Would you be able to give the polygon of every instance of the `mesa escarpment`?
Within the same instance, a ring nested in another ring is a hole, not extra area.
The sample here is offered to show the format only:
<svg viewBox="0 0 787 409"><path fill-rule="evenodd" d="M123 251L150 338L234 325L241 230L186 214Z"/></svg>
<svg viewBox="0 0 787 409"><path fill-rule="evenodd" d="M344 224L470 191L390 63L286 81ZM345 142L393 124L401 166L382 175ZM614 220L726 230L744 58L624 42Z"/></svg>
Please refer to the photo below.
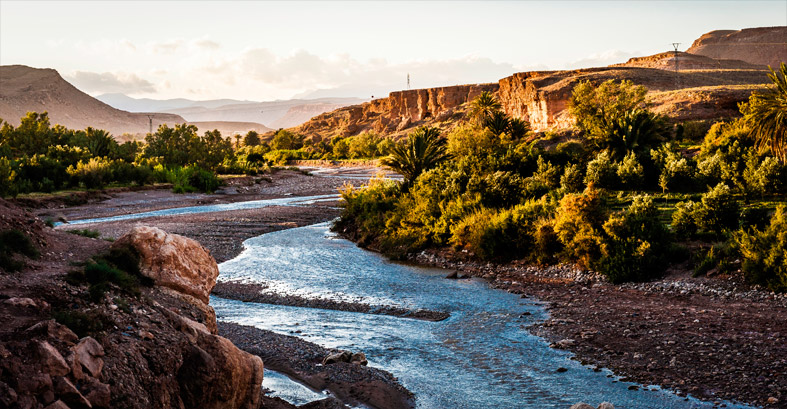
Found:
<svg viewBox="0 0 787 409"><path fill-rule="evenodd" d="M499 84L491 83L489 84L476 84L392 92L387 98L376 99L362 104L346 107L316 116L309 121L290 130L309 136L323 139L339 136L349 136L368 131L373 131L383 135L398 136L417 126L425 124L448 128L457 115L461 116L465 104L483 92L496 92Z"/></svg>
<svg viewBox="0 0 787 409"><path fill-rule="evenodd" d="M498 95L503 110L511 116L529 121L533 131L570 128L574 121L567 110L573 87L583 81L599 84L608 80L629 80L635 84L645 86L648 90L648 99L654 111L667 115L673 121L715 119L738 116L738 103L747 100L753 90L762 88L767 81L766 71L759 69L711 70L686 70L677 72L653 68L635 67L606 67L564 71L546 71L518 73L500 80Z"/></svg>
<svg viewBox="0 0 787 409"><path fill-rule="evenodd" d="M667 52L631 59L627 62L606 67L558 71L538 71L517 73L499 80L497 84L465 85L393 92L387 97L321 114L291 131L319 139L355 135L369 130L385 136L401 137L417 126L428 125L446 130L455 126L467 110L466 104L483 91L496 92L504 112L512 117L529 121L532 129L538 131L570 128L574 121L566 110L573 87L581 81L600 83L607 80L629 80L648 89L648 99L654 111L665 115L674 122L690 120L718 120L739 115L738 103L746 101L753 91L764 88L768 82L766 64L776 65L776 60L787 61L787 27L749 29L738 31L714 31L703 36L686 52ZM674 72L676 58L679 72Z"/></svg>
<svg viewBox="0 0 787 409"><path fill-rule="evenodd" d="M687 52L716 59L739 60L758 65L767 65L776 69L780 63L787 62L787 26L779 26L775 27L766 27L750 28L739 30L718 30L707 33L695 40Z"/></svg>
<svg viewBox="0 0 787 409"><path fill-rule="evenodd" d="M37 260L29 260L27 268L15 273L0 272L0 314L8 319L0 332L0 408L120 408L185 407L253 409L260 405L263 364L260 358L240 350L228 340L216 334L215 312L206 302L219 271L210 254L195 241L148 227L138 227L110 247L109 243L49 229L27 212L2 201L3 214L0 228L19 230L32 237L43 255ZM153 282L149 287L140 287L136 296L120 287L110 286L96 296L91 285L79 282L65 272L80 268L78 263L90 254L102 254L120 248L134 249L139 258L140 274Z"/></svg>

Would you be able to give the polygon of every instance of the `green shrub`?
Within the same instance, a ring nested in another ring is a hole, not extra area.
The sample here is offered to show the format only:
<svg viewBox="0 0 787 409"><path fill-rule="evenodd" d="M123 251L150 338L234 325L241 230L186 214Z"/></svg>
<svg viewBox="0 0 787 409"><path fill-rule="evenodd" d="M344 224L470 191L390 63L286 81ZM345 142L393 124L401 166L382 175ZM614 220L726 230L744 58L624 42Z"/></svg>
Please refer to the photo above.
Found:
<svg viewBox="0 0 787 409"><path fill-rule="evenodd" d="M554 230L560 243L563 247L563 256L570 261L575 261L585 267L592 267L602 254L603 236L602 224L606 218L606 208L603 197L596 189L587 188L583 194L568 194L562 198L556 212Z"/></svg>
<svg viewBox="0 0 787 409"><path fill-rule="evenodd" d="M666 268L665 256L671 243L669 232L659 219L658 210L649 196L636 196L629 208L612 216L605 222L603 227L607 237L604 248L604 254L599 263L599 271L607 277L614 283L629 281L644 281L654 277Z"/></svg>
<svg viewBox="0 0 787 409"><path fill-rule="evenodd" d="M87 336L94 336L107 328L110 328L113 324L109 318L99 311L93 311L83 312L75 310L64 309L54 311L53 316L55 321L69 328L80 338Z"/></svg>
<svg viewBox="0 0 787 409"><path fill-rule="evenodd" d="M22 270L24 263L15 256L22 255L33 259L38 258L39 252L28 235L18 230L13 229L0 232L0 267L6 271L10 272Z"/></svg>
<svg viewBox="0 0 787 409"><path fill-rule="evenodd" d="M658 182L660 187L665 191L691 191L696 184L694 179L696 171L693 161L682 156L675 148L672 144L668 143L655 150L651 150L651 156L657 167L661 169Z"/></svg>
<svg viewBox="0 0 787 409"><path fill-rule="evenodd" d="M787 208L780 206L775 212L771 219L768 227L762 231L755 228L750 231L740 230L734 234L734 240L743 258L742 269L746 278L749 282L763 285L776 292L787 292Z"/></svg>
<svg viewBox="0 0 787 409"><path fill-rule="evenodd" d="M16 192L15 185L16 173L12 167L12 163L9 159L5 157L0 157L0 198L12 195Z"/></svg>
<svg viewBox="0 0 787 409"><path fill-rule="evenodd" d="M100 237L101 233L95 230L85 229L75 229L73 230L66 230L66 232L77 235L84 236L82 237L95 238L93 239Z"/></svg>
<svg viewBox="0 0 787 409"><path fill-rule="evenodd" d="M617 174L623 186L630 190L639 190L642 186L644 179L644 169L637 159L636 155L632 152L625 156L622 162L617 166Z"/></svg>
<svg viewBox="0 0 787 409"><path fill-rule="evenodd" d="M776 158L769 156L761 159L754 154L747 161L747 165L743 175L745 181L747 193L758 195L762 197L768 194L774 194L780 191L784 188L784 181L787 177L787 172L784 165L780 163Z"/></svg>
<svg viewBox="0 0 787 409"><path fill-rule="evenodd" d="M675 210L672 215L672 224L671 222L672 231L677 237L686 238L694 237L698 230L698 226L696 220L696 210L698 207L697 203L692 201L685 202L678 202L675 206Z"/></svg>
<svg viewBox="0 0 787 409"><path fill-rule="evenodd" d="M566 193L574 193L581 192L585 188L584 179L579 164L571 164L566 166L560 180L560 188Z"/></svg>
<svg viewBox="0 0 787 409"><path fill-rule="evenodd" d="M452 230L451 242L454 246L467 249L484 259L500 259L523 258L530 256L534 249L534 225L536 221L546 216L550 208L544 200L532 201L505 210L482 209L471 214L459 221Z"/></svg>
<svg viewBox="0 0 787 409"><path fill-rule="evenodd" d="M707 231L711 231L720 234L725 230L735 229L738 225L738 219L740 211L740 207L731 192L730 188L726 185L720 183L701 196L701 204L696 210L695 219L699 228Z"/></svg>
<svg viewBox="0 0 787 409"><path fill-rule="evenodd" d="M596 156L593 160L588 163L585 179L585 183L589 185L592 183L594 187L607 189L615 187L617 183L617 167L612 160L608 151L603 151Z"/></svg>

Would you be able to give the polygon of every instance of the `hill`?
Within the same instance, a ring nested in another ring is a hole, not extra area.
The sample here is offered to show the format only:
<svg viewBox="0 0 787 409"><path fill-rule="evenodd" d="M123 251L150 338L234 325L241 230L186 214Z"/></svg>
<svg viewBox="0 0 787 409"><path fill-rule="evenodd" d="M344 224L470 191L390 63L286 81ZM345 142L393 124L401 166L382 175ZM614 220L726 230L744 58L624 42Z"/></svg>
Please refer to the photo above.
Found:
<svg viewBox="0 0 787 409"><path fill-rule="evenodd" d="M51 122L75 129L83 129L89 126L106 130L117 136L124 133L143 134L149 131L149 120L146 113L132 113L116 109L84 93L66 81L54 69L40 69L19 65L0 66L0 118L14 125L18 125L20 118L30 111L48 111ZM186 122L182 117L172 114L155 113L153 120L154 128L164 123L172 124Z"/></svg>
<svg viewBox="0 0 787 409"><path fill-rule="evenodd" d="M47 110L51 122L75 129L83 129L89 126L107 130L116 137L126 134L126 137L141 138L149 131L150 123L149 115L152 115L153 130L162 124L173 125L188 122L181 116L173 113L151 112L129 112L112 107L81 91L63 79L57 71L52 69L41 69L20 65L0 66L0 118L15 126L19 124L20 118L30 111L42 112ZM244 133L251 129L261 133L271 130L260 123L227 121L212 121L210 122L193 122L203 131L217 129L227 136L237 132Z"/></svg>
<svg viewBox="0 0 787 409"><path fill-rule="evenodd" d="M719 59L731 59L744 61L752 64L769 65L775 69L782 62L787 62L787 26L751 28L739 30L718 30L707 33L698 38L687 51L689 53Z"/></svg>

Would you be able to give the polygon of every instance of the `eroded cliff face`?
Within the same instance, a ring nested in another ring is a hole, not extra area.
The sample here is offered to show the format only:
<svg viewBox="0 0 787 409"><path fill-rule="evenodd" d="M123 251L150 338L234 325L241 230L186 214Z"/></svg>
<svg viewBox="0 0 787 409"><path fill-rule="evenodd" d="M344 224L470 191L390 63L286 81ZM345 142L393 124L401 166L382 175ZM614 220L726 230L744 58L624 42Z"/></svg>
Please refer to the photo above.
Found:
<svg viewBox="0 0 787 409"><path fill-rule="evenodd" d="M779 26L775 27L766 27L750 28L739 30L720 30L712 31L703 35L694 42L687 52L717 59L728 59L741 60L752 64L769 65L775 69L783 62L787 62L787 26Z"/></svg>
<svg viewBox="0 0 787 409"><path fill-rule="evenodd" d="M747 100L752 91L764 88L768 80L765 71L760 69L710 70L688 70L677 72L653 68L616 66L565 71L547 71L518 73L500 80L498 96L504 111L511 116L528 121L534 131L570 128L575 122L567 110L573 87L584 80L596 84L609 80L629 80L648 89L647 97L652 109L676 121L725 118L738 115L737 103Z"/></svg>
<svg viewBox="0 0 787 409"><path fill-rule="evenodd" d="M411 129L421 125L446 126L463 109L463 105L485 91L496 92L499 84L476 84L392 92L387 98L376 99L363 104L346 107L316 116L302 125L291 130L295 132L314 137L327 138L356 135L365 131L373 131L383 135L395 136L404 134Z"/></svg>
<svg viewBox="0 0 787 409"><path fill-rule="evenodd" d="M538 71L517 73L499 80L497 84L477 84L393 92L387 97L321 114L291 131L311 137L324 138L356 135L365 131L373 131L385 136L401 137L417 126L430 125L446 131L459 124L467 109L467 103L484 91L495 92L507 115L529 121L534 132L570 128L574 122L567 109L573 87L583 80L598 84L607 80L629 80L648 89L648 100L655 111L666 115L674 121L722 119L739 115L737 104L747 100L752 91L764 88L769 82L764 65L787 60L787 27L746 29L738 31L715 31L704 35L686 52L678 53L679 73L674 72L676 54L669 52L635 58L623 63L607 67L560 71Z"/></svg>

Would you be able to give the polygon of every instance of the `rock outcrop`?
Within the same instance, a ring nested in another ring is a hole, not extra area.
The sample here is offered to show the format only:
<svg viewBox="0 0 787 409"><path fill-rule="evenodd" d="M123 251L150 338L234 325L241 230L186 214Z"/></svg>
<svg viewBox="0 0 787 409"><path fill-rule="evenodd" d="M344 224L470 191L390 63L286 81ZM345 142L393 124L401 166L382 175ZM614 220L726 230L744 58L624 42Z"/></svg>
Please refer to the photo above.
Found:
<svg viewBox="0 0 787 409"><path fill-rule="evenodd" d="M169 234L159 228L143 226L137 226L114 243L112 247L119 247L128 246L135 249L140 259L140 270L141 274L153 280L156 285L169 288L192 297L207 304L209 300L209 295L216 282L219 273L217 264L208 251L197 242L191 239L175 234Z"/></svg>
<svg viewBox="0 0 787 409"><path fill-rule="evenodd" d="M0 331L0 408L125 408L129 409L164 408L214 408L255 409L260 405L263 364L261 358L238 349L231 341L216 334L215 314L207 302L218 272L215 260L195 241L154 229L139 227L113 244L133 248L139 256L141 274L152 279L153 285L141 287L139 295L111 286L99 301L90 301L87 285L65 279L64 272L74 268L64 259L44 259L44 268L31 268L14 275L0 274L0 315L8 318ZM72 245L87 239L54 231L45 231L47 250L57 247L65 241ZM14 226L26 216L8 205L10 211L0 222ZM91 241L79 245L94 244L81 257L88 257L108 248L105 242ZM55 253L43 252L46 258Z"/></svg>
<svg viewBox="0 0 787 409"><path fill-rule="evenodd" d="M397 136L405 134L416 127L425 124L439 127L443 123L450 122L463 105L484 91L497 92L498 84L477 84L391 92L387 98L376 99L359 105L354 105L319 115L297 127L291 129L295 132L321 139L354 135L367 131L373 131L383 135Z"/></svg>
<svg viewBox="0 0 787 409"><path fill-rule="evenodd" d="M427 125L447 130L457 125L466 112L468 102L483 91L496 92L506 114L529 121L532 129L538 131L569 128L575 122L566 110L573 87L581 81L602 82L609 79L628 80L648 88L648 99L655 111L666 115L675 122L690 120L717 120L739 115L737 104L748 99L753 91L764 88L769 82L764 64L776 65L787 58L787 27L772 27L708 33L696 41L688 51L678 53L679 72L675 73L675 53L669 52L631 59L627 62L607 67L560 71L538 71L517 73L499 80L497 84L478 84L393 92L387 97L321 114L291 131L318 139L356 135L366 131L399 138L418 126Z"/></svg>
<svg viewBox="0 0 787 409"><path fill-rule="evenodd" d="M718 59L733 60L739 60L758 65L768 65L776 69L780 63L787 62L787 26L779 26L775 27L768 27L750 28L739 30L718 30L707 33L698 38L687 51L689 53Z"/></svg>

